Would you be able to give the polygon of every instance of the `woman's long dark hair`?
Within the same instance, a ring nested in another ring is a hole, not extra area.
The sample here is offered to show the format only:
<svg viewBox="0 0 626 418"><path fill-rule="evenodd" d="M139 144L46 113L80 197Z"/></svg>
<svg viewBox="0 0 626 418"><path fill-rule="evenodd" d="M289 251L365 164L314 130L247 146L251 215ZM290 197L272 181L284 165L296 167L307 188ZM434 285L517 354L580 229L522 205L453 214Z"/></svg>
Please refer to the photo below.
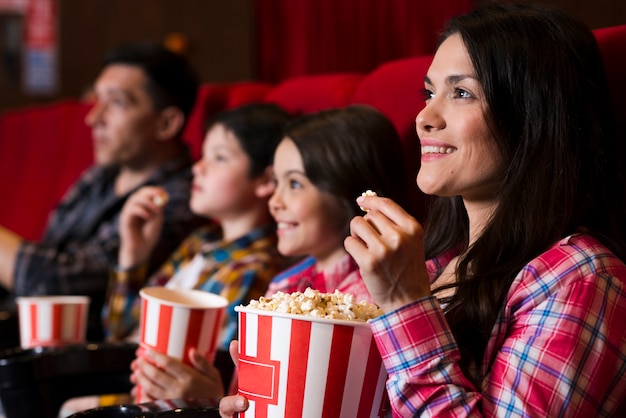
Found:
<svg viewBox="0 0 626 418"><path fill-rule="evenodd" d="M446 316L461 350L463 367L471 369L482 364L486 344L513 279L527 263L565 236L583 231L596 237L622 259L626 260L624 232L625 209L623 176L619 169L622 146L617 139L601 55L593 34L583 25L558 10L536 5L488 6L451 20L441 40L453 34L461 35L483 89L489 110L486 117L507 166L498 192L499 204L488 225L473 245L468 246L469 223L461 197L435 199L430 211L426 234L426 256L430 258L460 245L463 250L457 272L457 290L446 307Z"/></svg>

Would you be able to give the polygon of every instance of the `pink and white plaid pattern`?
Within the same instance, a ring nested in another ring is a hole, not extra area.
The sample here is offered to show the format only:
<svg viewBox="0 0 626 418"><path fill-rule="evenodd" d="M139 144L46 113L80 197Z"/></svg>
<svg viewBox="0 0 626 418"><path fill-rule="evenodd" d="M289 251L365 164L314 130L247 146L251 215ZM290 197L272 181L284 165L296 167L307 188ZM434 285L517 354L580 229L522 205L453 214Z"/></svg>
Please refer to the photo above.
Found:
<svg viewBox="0 0 626 418"><path fill-rule="evenodd" d="M372 329L389 375L387 386L395 417L422 416L471 417L611 417L626 396L626 266L599 242L585 235L567 237L528 264L518 275L511 286L504 308L492 332L482 366L480 387L475 387L460 369L458 348L435 297L428 297L371 321ZM492 365L487 361L496 358Z"/></svg>

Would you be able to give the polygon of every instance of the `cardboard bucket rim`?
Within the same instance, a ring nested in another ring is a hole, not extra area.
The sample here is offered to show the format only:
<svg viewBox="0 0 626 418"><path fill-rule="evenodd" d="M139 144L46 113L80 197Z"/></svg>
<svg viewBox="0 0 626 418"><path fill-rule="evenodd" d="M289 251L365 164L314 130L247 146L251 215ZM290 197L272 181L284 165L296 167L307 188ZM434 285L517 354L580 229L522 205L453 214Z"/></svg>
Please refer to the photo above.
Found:
<svg viewBox="0 0 626 418"><path fill-rule="evenodd" d="M15 298L17 305L21 302L60 304L79 304L90 303L91 299L89 296L79 295L40 295L38 296L20 296Z"/></svg>
<svg viewBox="0 0 626 418"><path fill-rule="evenodd" d="M241 305L235 307L234 311L239 312L262 315L297 320L301 320L311 322L317 322L332 325L339 325L355 327L370 327L369 321L335 319L331 318L324 318L305 315L279 312L261 309L258 309L247 307Z"/></svg>
<svg viewBox="0 0 626 418"><path fill-rule="evenodd" d="M194 289L176 289L159 286L151 286L142 288L139 293L141 298L155 301L161 304L174 307L179 307L191 309L219 309L227 307L229 303L227 299L219 295L205 291ZM180 300L173 300L174 296Z"/></svg>

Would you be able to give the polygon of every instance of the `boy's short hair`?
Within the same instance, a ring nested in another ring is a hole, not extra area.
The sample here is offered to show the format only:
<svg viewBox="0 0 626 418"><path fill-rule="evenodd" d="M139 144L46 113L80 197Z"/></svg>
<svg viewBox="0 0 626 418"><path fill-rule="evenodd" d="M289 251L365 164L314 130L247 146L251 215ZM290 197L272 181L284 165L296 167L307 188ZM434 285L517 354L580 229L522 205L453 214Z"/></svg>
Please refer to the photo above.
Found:
<svg viewBox="0 0 626 418"><path fill-rule="evenodd" d="M289 121L290 117L288 113L277 105L268 103L255 103L238 107L233 109L220 112L210 119L207 125L207 131L217 124L221 125L235 136L242 148L250 158L250 178L258 177L272 164L274 152L282 138L284 125Z"/></svg>

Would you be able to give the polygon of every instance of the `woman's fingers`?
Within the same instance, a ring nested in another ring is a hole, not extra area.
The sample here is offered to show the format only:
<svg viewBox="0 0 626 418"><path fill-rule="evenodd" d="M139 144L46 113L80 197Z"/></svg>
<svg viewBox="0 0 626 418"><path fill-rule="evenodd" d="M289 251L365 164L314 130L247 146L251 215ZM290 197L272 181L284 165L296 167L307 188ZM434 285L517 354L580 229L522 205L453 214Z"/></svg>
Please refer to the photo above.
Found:
<svg viewBox="0 0 626 418"><path fill-rule="evenodd" d="M355 217L350 224L351 235L344 240L345 249L354 259L358 265L362 276L374 301L385 311L389 311L430 293L430 285L423 254L423 231L419 223L394 202L389 199L378 197L359 197L356 202L369 209L365 215Z"/></svg>
<svg viewBox="0 0 626 418"><path fill-rule="evenodd" d="M394 224L404 228L408 227L412 223L417 221L400 206L395 202L389 198L376 196L361 196L357 198L357 204L367 208L368 210L364 216L365 218L377 212L383 213L385 217Z"/></svg>

